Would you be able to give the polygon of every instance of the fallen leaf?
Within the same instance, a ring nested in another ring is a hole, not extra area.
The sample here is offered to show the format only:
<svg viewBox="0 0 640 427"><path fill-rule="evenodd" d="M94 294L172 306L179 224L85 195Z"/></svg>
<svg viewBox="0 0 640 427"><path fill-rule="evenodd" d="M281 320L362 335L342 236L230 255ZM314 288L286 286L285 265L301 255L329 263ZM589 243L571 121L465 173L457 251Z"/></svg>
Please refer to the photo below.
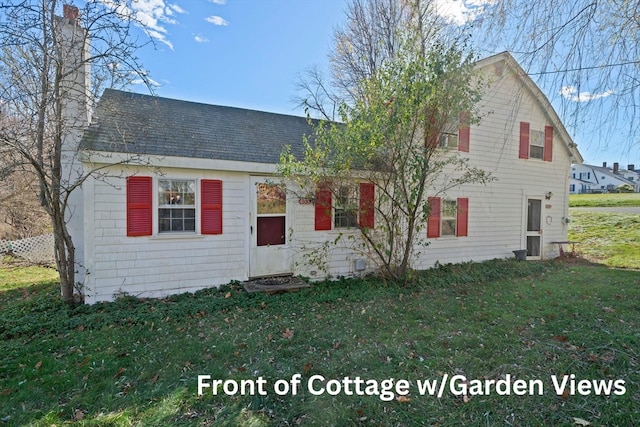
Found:
<svg viewBox="0 0 640 427"><path fill-rule="evenodd" d="M573 419L575 424L579 426L589 426L591 423L585 420L580 418L574 417Z"/></svg>
<svg viewBox="0 0 640 427"><path fill-rule="evenodd" d="M159 378L159 373L156 373L151 379L151 383L156 383Z"/></svg>
<svg viewBox="0 0 640 427"><path fill-rule="evenodd" d="M412 399L409 397L401 395L401 396L396 397L396 401L400 403L404 403L411 402Z"/></svg>
<svg viewBox="0 0 640 427"><path fill-rule="evenodd" d="M34 369L39 369L41 367L42 363L41 359L40 361L38 361L34 367Z"/></svg>
<svg viewBox="0 0 640 427"><path fill-rule="evenodd" d="M76 420L79 421L83 420L85 416L84 412L80 410L76 410L74 415Z"/></svg>
<svg viewBox="0 0 640 427"><path fill-rule="evenodd" d="M294 335L293 331L288 328L286 328L286 330L282 333L282 337L288 339L292 339Z"/></svg>
<svg viewBox="0 0 640 427"><path fill-rule="evenodd" d="M312 369L313 365L310 363L306 363L303 368L305 374L306 373L307 373Z"/></svg>
<svg viewBox="0 0 640 427"><path fill-rule="evenodd" d="M2 396L5 396L11 393L11 389L5 389L0 392L1 397Z"/></svg>
<svg viewBox="0 0 640 427"><path fill-rule="evenodd" d="M78 367L83 367L87 365L89 361L89 356L85 356L83 360L81 362L77 362L76 365Z"/></svg>
<svg viewBox="0 0 640 427"><path fill-rule="evenodd" d="M603 307L603 311L608 312L615 312L616 310L614 308L610 307Z"/></svg>
<svg viewBox="0 0 640 427"><path fill-rule="evenodd" d="M227 292L225 295L225 298L230 298L231 296L231 292Z"/></svg>
<svg viewBox="0 0 640 427"><path fill-rule="evenodd" d="M80 332L84 331L85 328L84 325L79 325L76 327L76 331Z"/></svg>
<svg viewBox="0 0 640 427"><path fill-rule="evenodd" d="M556 335L552 337L552 340L559 342L566 342L568 341L568 337L563 335Z"/></svg>
<svg viewBox="0 0 640 427"><path fill-rule="evenodd" d="M121 376L126 372L126 368L120 367L114 376L114 378L117 378Z"/></svg>

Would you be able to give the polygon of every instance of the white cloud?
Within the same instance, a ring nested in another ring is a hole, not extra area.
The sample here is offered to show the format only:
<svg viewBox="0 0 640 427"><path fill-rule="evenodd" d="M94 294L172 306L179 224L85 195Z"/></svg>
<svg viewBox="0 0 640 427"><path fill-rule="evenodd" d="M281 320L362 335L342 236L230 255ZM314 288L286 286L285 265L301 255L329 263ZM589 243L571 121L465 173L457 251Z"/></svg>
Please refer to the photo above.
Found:
<svg viewBox="0 0 640 427"><path fill-rule="evenodd" d="M215 4L222 5L226 4L226 0L209 0L210 2Z"/></svg>
<svg viewBox="0 0 640 427"><path fill-rule="evenodd" d="M229 24L226 20L219 16L210 16L204 19L206 20L206 21L213 24L217 26L225 26Z"/></svg>
<svg viewBox="0 0 640 427"><path fill-rule="evenodd" d="M484 13L488 7L496 3L497 0L434 0L433 5L436 14L437 14L449 22L456 25L462 25L477 18Z"/></svg>
<svg viewBox="0 0 640 427"><path fill-rule="evenodd" d="M167 9L168 7L167 14L173 14L174 12L179 14L183 14L188 13L178 5L176 4L168 4Z"/></svg>
<svg viewBox="0 0 640 427"><path fill-rule="evenodd" d="M177 21L170 17L177 13L186 13L181 7L175 4L169 4L162 0L138 0L131 2L131 8L127 7L126 4L112 0L99 0L104 4L121 15L126 19L133 19L137 25L141 26L147 34L151 37L173 49L173 45L167 36L168 32L163 24L176 24Z"/></svg>
<svg viewBox="0 0 640 427"><path fill-rule="evenodd" d="M576 102L587 102L596 99L608 97L615 92L613 90L609 90L599 93L594 93L587 91L582 92L578 93L577 89L573 86L565 86L561 88L560 93L564 98Z"/></svg>
<svg viewBox="0 0 640 427"><path fill-rule="evenodd" d="M132 79L130 83L136 85L144 85L148 84L153 87L160 87L161 85L160 83L150 78L147 70L141 70L139 74L134 72L131 73L134 78ZM145 81L146 78L146 83Z"/></svg>
<svg viewBox="0 0 640 427"><path fill-rule="evenodd" d="M202 34L198 34L194 36L194 40L199 43L208 43L209 41L209 39L201 35Z"/></svg>

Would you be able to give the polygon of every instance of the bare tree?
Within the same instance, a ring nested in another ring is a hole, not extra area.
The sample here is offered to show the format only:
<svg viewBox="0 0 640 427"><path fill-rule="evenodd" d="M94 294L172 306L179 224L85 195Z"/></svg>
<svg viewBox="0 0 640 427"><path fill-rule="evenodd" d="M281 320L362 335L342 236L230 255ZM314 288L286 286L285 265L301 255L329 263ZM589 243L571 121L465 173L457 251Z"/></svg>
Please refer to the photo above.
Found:
<svg viewBox="0 0 640 427"><path fill-rule="evenodd" d="M347 3L344 25L334 30L333 38L334 46L328 56L331 64L331 74L328 78L315 66L304 72L297 85L298 94L294 101L310 115L329 120L339 118L338 107L342 102L352 106L365 96L364 83L371 77L388 61L396 57L402 44L413 43L416 47L416 52L422 52L437 43L454 44L463 41L464 29L450 26L437 12L437 2L433 0L352 0Z"/></svg>
<svg viewBox="0 0 640 427"><path fill-rule="evenodd" d="M0 2L0 101L2 108L0 119L0 151L10 154L8 167L22 167L37 182L40 201L51 220L55 238L55 256L61 284L61 294L64 301L73 302L76 283L76 249L69 230L69 222L74 213L69 210L70 202L88 176L97 172L83 170L77 159L77 146L83 130L89 123L91 112L91 101L107 85L111 86L125 83L134 78L147 81L134 53L141 43L132 36L133 16L125 1L113 2L88 0L81 10L75 7L61 4L56 0L23 0L10 3Z"/></svg>
<svg viewBox="0 0 640 427"><path fill-rule="evenodd" d="M33 174L16 168L11 174L2 178L2 187L0 187L0 238L8 240L22 239L32 237L51 232L51 226L47 214L39 202L37 195L38 185L33 179Z"/></svg>
<svg viewBox="0 0 640 427"><path fill-rule="evenodd" d="M336 30L336 46L332 54L334 95L317 73L308 75L301 86L309 96L301 100L303 105L329 120L314 122L314 135L305 142L304 158L297 158L287 149L282 154L279 170L282 175L298 184L300 198L310 198L309 189L317 189L313 198L317 210L332 212L334 220L345 218L343 227L356 229L360 232L340 234L333 244L346 242L351 248L372 261L382 275L395 280L408 278L418 247L427 244L420 236L430 212L429 196L437 196L468 183L485 184L493 179L490 174L473 166L456 150L443 149L441 138L478 121L473 112L481 94L481 84L475 73L474 56L454 33L446 31L443 23L428 1L352 0L348 7L346 28ZM305 249L308 263L323 267L326 244ZM329 230L332 214L326 214L327 222L320 229ZM356 197L356 182L360 185L360 197ZM454 210L467 208L455 205ZM366 201L361 196L368 193Z"/></svg>
<svg viewBox="0 0 640 427"><path fill-rule="evenodd" d="M605 146L609 144L612 135L626 135L624 146L620 146L620 152L628 152L638 146L640 131L640 6L639 0L625 1L614 1L578 0L570 2L559 0L544 0L528 2L513 0L499 0L476 24L478 40L493 50L508 50L514 53L527 72L559 103L561 112L567 125L579 131L583 124L590 123L589 130L597 129L600 142Z"/></svg>

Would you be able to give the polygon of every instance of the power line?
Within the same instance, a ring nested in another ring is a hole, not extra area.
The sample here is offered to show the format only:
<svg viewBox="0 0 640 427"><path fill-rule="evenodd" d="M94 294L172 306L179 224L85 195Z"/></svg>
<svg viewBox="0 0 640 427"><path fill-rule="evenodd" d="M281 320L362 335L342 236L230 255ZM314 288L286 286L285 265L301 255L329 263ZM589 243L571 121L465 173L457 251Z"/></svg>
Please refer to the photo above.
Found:
<svg viewBox="0 0 640 427"><path fill-rule="evenodd" d="M629 61L625 62L613 64L609 64L594 66L589 66L576 68L559 70L538 72L532 73L527 73L532 76L548 74L554 74L570 72L577 71L581 71L597 69L618 67L628 65L636 65L640 64L640 61Z"/></svg>

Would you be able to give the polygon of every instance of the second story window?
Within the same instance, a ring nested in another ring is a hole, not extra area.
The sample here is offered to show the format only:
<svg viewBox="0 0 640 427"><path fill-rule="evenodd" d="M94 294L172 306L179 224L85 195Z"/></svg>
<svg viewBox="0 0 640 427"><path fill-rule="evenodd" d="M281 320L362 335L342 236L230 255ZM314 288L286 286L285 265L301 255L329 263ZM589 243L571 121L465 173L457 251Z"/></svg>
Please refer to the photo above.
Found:
<svg viewBox="0 0 640 427"><path fill-rule="evenodd" d="M544 130L531 129L530 122L520 122L519 143L519 153L518 155L520 159L527 159L531 158L551 162L553 158L553 147L554 131L552 126L544 126Z"/></svg>
<svg viewBox="0 0 640 427"><path fill-rule="evenodd" d="M544 159L544 131L533 130L531 131L530 148L530 153L529 158Z"/></svg>
<svg viewBox="0 0 640 427"><path fill-rule="evenodd" d="M458 147L458 134L456 133L443 133L440 138L439 143L439 148L452 149L457 149Z"/></svg>

